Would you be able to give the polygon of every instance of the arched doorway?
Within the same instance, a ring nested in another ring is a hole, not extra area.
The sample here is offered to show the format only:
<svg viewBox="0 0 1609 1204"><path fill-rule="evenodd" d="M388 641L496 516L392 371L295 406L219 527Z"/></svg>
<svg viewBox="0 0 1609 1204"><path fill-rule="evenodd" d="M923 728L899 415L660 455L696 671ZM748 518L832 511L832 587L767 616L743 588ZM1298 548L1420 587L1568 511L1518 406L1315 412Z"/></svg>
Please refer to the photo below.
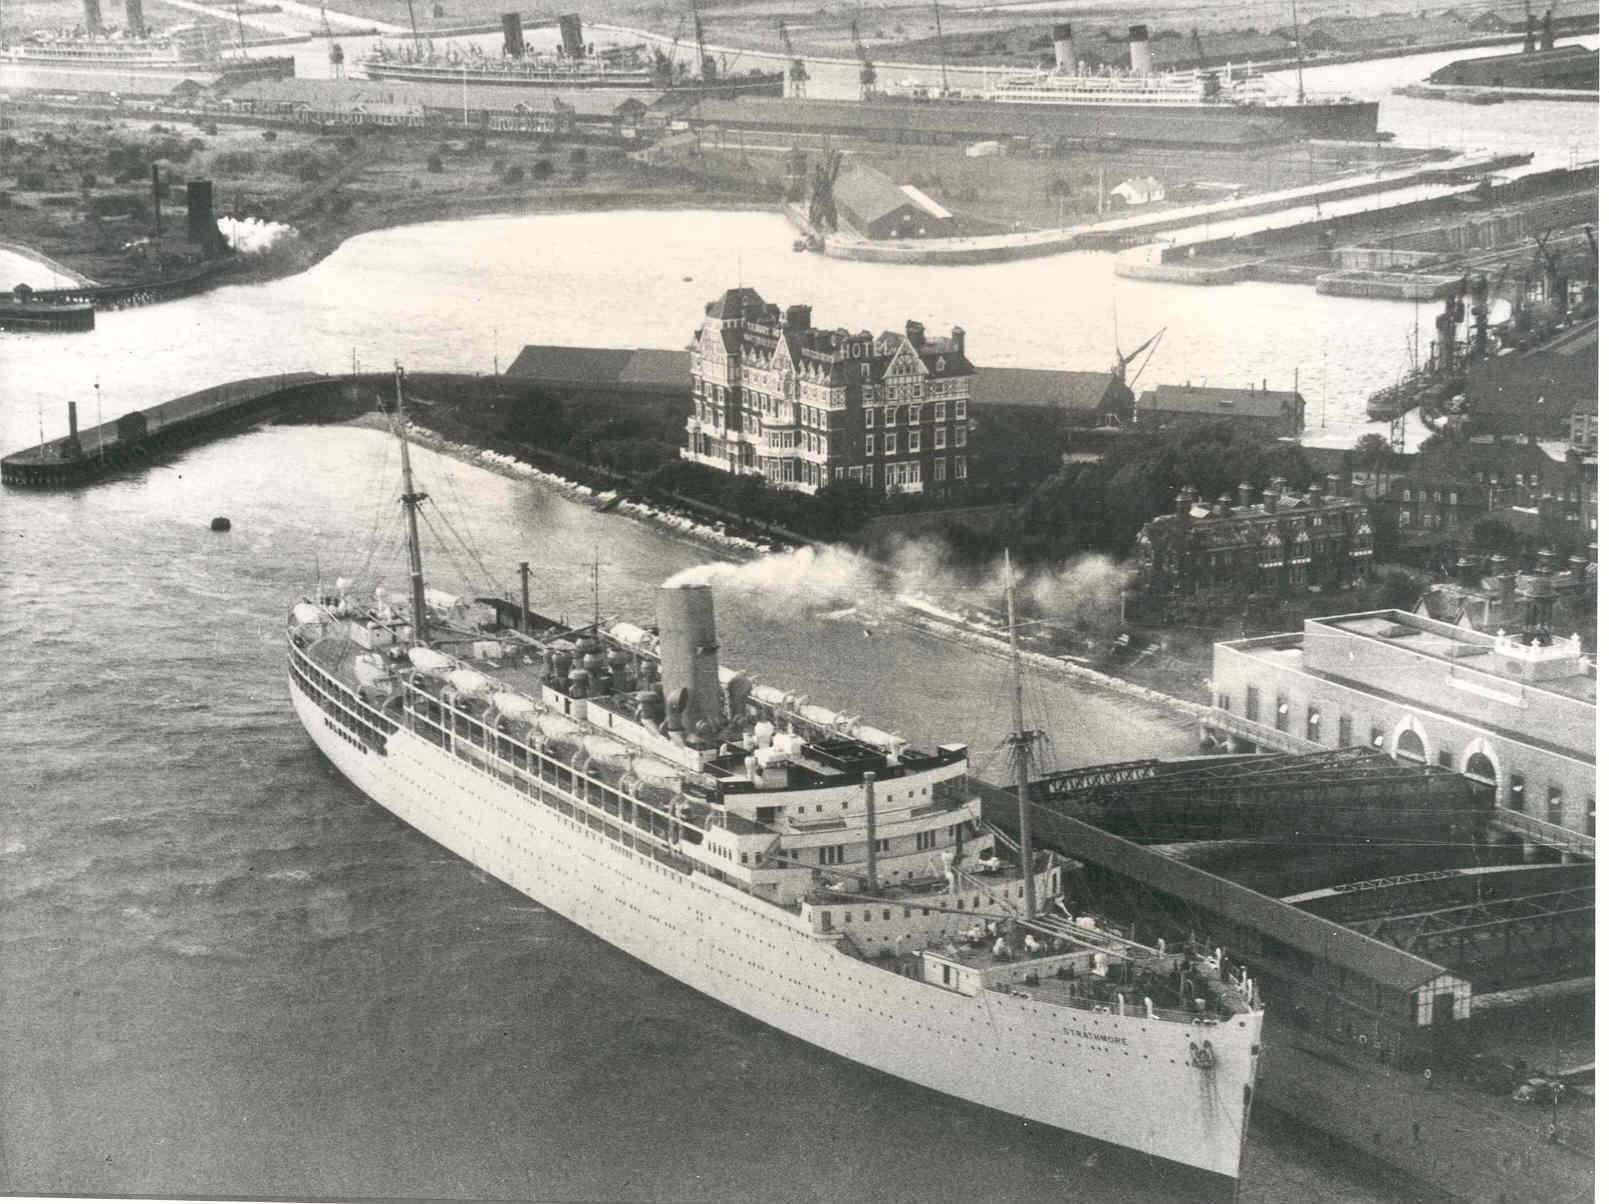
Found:
<svg viewBox="0 0 1609 1204"><path fill-rule="evenodd" d="M1485 753L1476 751L1466 759L1462 773L1477 786L1477 793L1487 805L1495 804L1498 777L1495 765Z"/></svg>
<svg viewBox="0 0 1609 1204"><path fill-rule="evenodd" d="M1394 756L1400 760L1409 760L1422 763L1426 760L1425 746L1419 735L1411 728L1406 728L1397 735Z"/></svg>

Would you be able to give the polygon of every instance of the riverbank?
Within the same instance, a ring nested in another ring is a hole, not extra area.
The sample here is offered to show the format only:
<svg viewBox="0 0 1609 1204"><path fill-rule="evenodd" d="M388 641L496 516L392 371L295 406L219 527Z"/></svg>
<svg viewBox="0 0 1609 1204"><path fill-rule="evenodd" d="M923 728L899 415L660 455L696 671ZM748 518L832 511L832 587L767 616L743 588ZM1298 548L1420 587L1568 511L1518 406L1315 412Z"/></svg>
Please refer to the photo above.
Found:
<svg viewBox="0 0 1609 1204"><path fill-rule="evenodd" d="M423 223L471 218L634 210L757 210L769 207L773 199L738 180L712 186L681 166L643 163L620 147L469 136L443 138L441 131L369 130L362 136L313 128L263 129L198 118L148 124L128 114L49 110L37 105L14 112L7 150L17 180L4 202L8 250L41 263L40 284L59 287L62 272L94 280L138 300L163 300L167 282L198 276L219 262L188 238L177 178L211 179L217 216L258 223L276 234L234 254L231 269L200 287L277 280L312 268L355 235ZM163 182L155 198L149 181L153 166Z"/></svg>

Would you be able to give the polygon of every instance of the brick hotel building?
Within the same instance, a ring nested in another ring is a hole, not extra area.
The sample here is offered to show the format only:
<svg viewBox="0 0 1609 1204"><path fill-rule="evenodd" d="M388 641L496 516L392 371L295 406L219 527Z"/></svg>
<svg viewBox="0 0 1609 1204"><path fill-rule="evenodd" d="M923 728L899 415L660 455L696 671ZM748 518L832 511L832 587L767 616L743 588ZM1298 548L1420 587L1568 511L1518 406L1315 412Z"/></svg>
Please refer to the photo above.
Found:
<svg viewBox="0 0 1609 1204"><path fill-rule="evenodd" d="M947 339L928 338L921 322L907 321L904 333L814 329L809 305L793 305L784 312L750 288L736 288L706 306L706 317L690 345L693 409L681 458L729 472L762 476L774 487L812 493L835 481L851 480L888 493L942 493L968 477L968 407L974 370L965 353L965 331L955 326Z"/></svg>

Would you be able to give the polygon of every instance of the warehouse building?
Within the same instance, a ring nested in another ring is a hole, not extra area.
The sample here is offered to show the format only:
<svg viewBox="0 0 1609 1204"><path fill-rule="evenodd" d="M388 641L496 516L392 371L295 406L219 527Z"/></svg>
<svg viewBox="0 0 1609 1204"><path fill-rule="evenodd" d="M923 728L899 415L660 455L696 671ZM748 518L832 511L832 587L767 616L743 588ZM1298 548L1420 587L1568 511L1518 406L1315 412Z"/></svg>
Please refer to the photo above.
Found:
<svg viewBox="0 0 1609 1204"><path fill-rule="evenodd" d="M1396 610L1310 619L1299 632L1215 644L1211 687L1213 708L1202 727L1210 738L1233 747L1299 752L1360 746L1382 749L1396 758L1454 769L1480 786L1497 807L1497 821L1539 843L1590 853L1595 835L1596 670L1577 637L1556 636L1541 628L1492 635Z"/></svg>

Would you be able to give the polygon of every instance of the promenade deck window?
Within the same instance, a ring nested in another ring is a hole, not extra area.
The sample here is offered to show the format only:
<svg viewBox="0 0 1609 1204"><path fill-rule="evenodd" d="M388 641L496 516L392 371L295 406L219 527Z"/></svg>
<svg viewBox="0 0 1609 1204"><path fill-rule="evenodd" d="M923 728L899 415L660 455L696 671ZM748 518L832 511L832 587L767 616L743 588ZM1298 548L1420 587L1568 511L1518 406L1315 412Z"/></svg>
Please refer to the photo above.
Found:
<svg viewBox="0 0 1609 1204"><path fill-rule="evenodd" d="M1563 824L1563 813L1564 793L1562 787L1550 784L1547 790L1547 798L1546 802L1548 822L1555 824Z"/></svg>
<svg viewBox="0 0 1609 1204"><path fill-rule="evenodd" d="M1523 811L1525 798L1525 779L1522 773L1511 773L1509 780L1509 786L1507 794L1507 805L1508 809Z"/></svg>
<svg viewBox="0 0 1609 1204"><path fill-rule="evenodd" d="M1251 685L1247 685L1245 695L1245 712L1248 719L1254 721L1260 721L1260 693L1258 687Z"/></svg>

